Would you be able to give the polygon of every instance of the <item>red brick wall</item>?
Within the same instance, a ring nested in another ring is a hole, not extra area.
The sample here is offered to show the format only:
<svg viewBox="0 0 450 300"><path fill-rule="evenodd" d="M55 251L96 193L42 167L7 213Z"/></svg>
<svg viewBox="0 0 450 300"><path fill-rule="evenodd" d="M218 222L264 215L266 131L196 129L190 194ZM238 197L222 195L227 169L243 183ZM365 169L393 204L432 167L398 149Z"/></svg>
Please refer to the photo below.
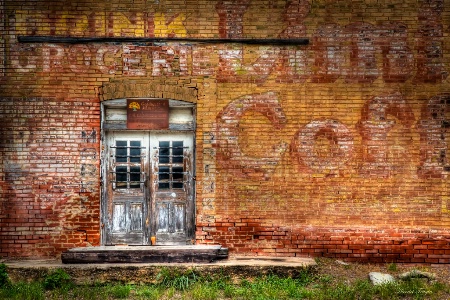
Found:
<svg viewBox="0 0 450 300"><path fill-rule="evenodd" d="M300 255L337 257L349 260L450 263L450 186L449 182L450 100L448 42L450 9L442 0L378 2L285 0L245 1L134 1L133 5L118 1L20 1L0 0L0 112L2 117L0 194L1 256L53 256L70 247L100 244L100 105L103 100L130 97L164 97L195 102L197 106L196 159L197 243L223 243L234 254L295 256ZM304 46L181 43L20 43L18 36L89 37L267 38L308 38L311 44Z"/></svg>
<svg viewBox="0 0 450 300"><path fill-rule="evenodd" d="M231 253L247 253L251 255L288 256L332 257L349 261L377 263L400 262L407 263L449 263L448 231L438 232L434 230L382 228L370 227L353 228L349 227L301 226L295 229L291 226L263 225L260 218L231 219L217 220L214 226L204 226L199 234L205 241L216 242L228 245Z"/></svg>
<svg viewBox="0 0 450 300"><path fill-rule="evenodd" d="M0 148L2 152L2 179L0 187L2 192L1 211L1 256L25 256L30 257L53 256L70 247L99 243L99 155L98 151L99 139L99 104L92 101L72 99L42 98L21 98L3 97L0 109L2 124L0 132Z"/></svg>

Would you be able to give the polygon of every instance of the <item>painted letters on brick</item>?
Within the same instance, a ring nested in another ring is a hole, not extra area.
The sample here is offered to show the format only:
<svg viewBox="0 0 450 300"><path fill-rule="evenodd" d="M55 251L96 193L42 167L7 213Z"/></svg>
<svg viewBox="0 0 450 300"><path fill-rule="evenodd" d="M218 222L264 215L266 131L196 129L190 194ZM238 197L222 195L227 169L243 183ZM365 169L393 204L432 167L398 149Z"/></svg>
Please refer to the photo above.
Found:
<svg viewBox="0 0 450 300"><path fill-rule="evenodd" d="M239 122L246 112L251 111L257 112L262 114L268 118L275 128L281 129L286 122L286 118L282 109L278 101L276 93L270 92L263 94L248 95L237 99L228 104L217 117L216 145L219 151L218 156L225 160L228 167L234 168L239 172L244 172L244 175L266 177L280 161L282 152L286 149L286 145L282 143L273 145L268 145L274 148L263 158L256 158L243 153L239 145Z"/></svg>
<svg viewBox="0 0 450 300"><path fill-rule="evenodd" d="M446 131L448 131L450 126L450 120L448 119L450 108L450 94L442 94L432 97L426 105L424 105L422 112L422 118L417 125L420 135L421 164L418 170L418 174L423 178L442 178L444 175L444 171L449 172L450 168L447 151L449 141L446 140Z"/></svg>
<svg viewBox="0 0 450 300"><path fill-rule="evenodd" d="M362 138L363 156L364 161L360 171L361 175L367 177L391 177L392 165L388 160L388 134L397 121L388 118L388 115L395 117L403 126L409 128L413 125L415 118L412 109L408 106L400 93L393 94L376 96L369 100L364 106L361 112L361 120L358 122L357 127Z"/></svg>
<svg viewBox="0 0 450 300"><path fill-rule="evenodd" d="M417 57L417 71L415 81L420 82L435 83L440 82L448 77L448 72L443 63L443 43L442 38L444 34L444 30L442 22L443 0L422 1L422 6L418 13L419 26L418 30Z"/></svg>
<svg viewBox="0 0 450 300"><path fill-rule="evenodd" d="M17 35L37 35L48 36L52 35L65 36L105 36L114 37L118 36L151 37L157 36L162 37L186 36L186 29L182 22L185 20L185 14L181 13L173 15L167 15L162 13L140 12L94 12L87 14L64 11L57 14L50 11L36 11L18 10L15 15L16 17L16 23L15 30Z"/></svg>
<svg viewBox="0 0 450 300"><path fill-rule="evenodd" d="M285 38L300 38L306 36L306 27L304 21L308 14L310 9L310 5L309 0L287 0L284 13L284 23L286 24L286 28L280 33L280 37Z"/></svg>
<svg viewBox="0 0 450 300"><path fill-rule="evenodd" d="M291 149L293 156L299 160L300 166L300 170L305 170L303 166L307 166L306 171L311 172L335 174L339 171L339 168L345 165L348 160L352 157L353 151L353 138L349 129L337 120L324 119L322 120L313 120L300 129L296 134L291 145ZM322 138L326 139L327 146L324 155L317 154L324 151L322 149L318 151L314 149L318 138Z"/></svg>
<svg viewBox="0 0 450 300"><path fill-rule="evenodd" d="M216 5L216 9L219 16L219 36L222 38L243 38L243 16L246 11L249 4L251 0L219 0Z"/></svg>

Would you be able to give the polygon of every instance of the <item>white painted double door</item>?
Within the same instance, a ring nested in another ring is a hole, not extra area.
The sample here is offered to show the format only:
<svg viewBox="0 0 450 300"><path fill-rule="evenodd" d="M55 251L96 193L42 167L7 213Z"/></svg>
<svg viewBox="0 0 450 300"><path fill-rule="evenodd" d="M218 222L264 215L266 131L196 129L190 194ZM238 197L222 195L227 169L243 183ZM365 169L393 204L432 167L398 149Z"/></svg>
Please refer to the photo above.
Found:
<svg viewBox="0 0 450 300"><path fill-rule="evenodd" d="M107 228L103 231L106 236L104 240L106 245L146 245L151 244L151 237L156 237L156 245L165 245L190 244L195 235L194 222L194 168L193 133L173 132L112 131L107 133L106 140L106 153L107 163L103 206L104 222Z"/></svg>

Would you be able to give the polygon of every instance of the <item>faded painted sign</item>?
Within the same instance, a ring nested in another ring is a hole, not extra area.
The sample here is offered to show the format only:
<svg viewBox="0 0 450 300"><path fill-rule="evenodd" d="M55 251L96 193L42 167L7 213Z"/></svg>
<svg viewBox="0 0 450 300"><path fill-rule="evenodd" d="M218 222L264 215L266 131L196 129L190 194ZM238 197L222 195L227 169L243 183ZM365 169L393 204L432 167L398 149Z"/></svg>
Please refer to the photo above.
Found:
<svg viewBox="0 0 450 300"><path fill-rule="evenodd" d="M74 14L69 11L63 11L56 15L50 11L40 11L16 10L16 32L20 35L60 35L62 36L79 35L117 36L132 35L137 37L170 36L177 36L181 37L186 36L186 29L183 24L186 17L184 13L170 14L143 12L101 12L97 11L83 14L83 13ZM44 20L40 24L35 20Z"/></svg>
<svg viewBox="0 0 450 300"><path fill-rule="evenodd" d="M127 99L127 129L169 129L169 104L168 100L132 99Z"/></svg>
<svg viewBox="0 0 450 300"><path fill-rule="evenodd" d="M298 163L299 167L298 171L304 173L326 173L334 176L339 174L339 170L347 168L356 151L361 152L364 159L358 170L359 176L363 178L388 178L393 176L393 170L398 167L388 160L389 152L393 151L392 146L388 142L388 135L393 128L397 119L401 124L402 135L409 135L416 120L412 109L406 102L402 94L397 93L374 96L366 102L361 111L361 118L355 125L362 139L361 149L355 151L354 146L355 133L351 131L348 125L343 124L340 120L323 118L312 120L298 130L292 140L290 150L292 158ZM281 160L287 146L283 143L273 145L273 150L258 158L250 156L244 154L239 143L239 135L243 133L240 124L245 113L252 111L266 116L275 128L282 129L286 124L286 119L284 111L275 92L270 92L263 94L247 95L232 101L217 116L216 123L215 144L218 148L218 157L225 165L231 169L243 170L238 175L268 179ZM417 175L422 178L443 178L450 170L448 159L448 142L446 136L449 127L448 113L450 109L450 94L440 94L431 98L423 108L421 119L417 121L415 127L420 135L420 163L417 167ZM331 146L328 152L325 156L320 155L314 150L320 139L326 139ZM388 115L394 118L390 119Z"/></svg>

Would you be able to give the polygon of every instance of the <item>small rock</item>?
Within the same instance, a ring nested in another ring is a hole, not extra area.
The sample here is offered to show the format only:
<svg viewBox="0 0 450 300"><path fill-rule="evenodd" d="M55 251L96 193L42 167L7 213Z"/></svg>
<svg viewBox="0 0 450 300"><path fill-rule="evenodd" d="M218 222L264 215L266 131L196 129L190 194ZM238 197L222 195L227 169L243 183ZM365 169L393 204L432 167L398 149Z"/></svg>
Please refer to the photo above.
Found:
<svg viewBox="0 0 450 300"><path fill-rule="evenodd" d="M369 274L369 278L374 285L377 285L391 283L395 282L395 281L394 277L389 274L387 274L376 272L370 272Z"/></svg>
<svg viewBox="0 0 450 300"><path fill-rule="evenodd" d="M346 266L350 265L350 264L340 260L336 260L336 263Z"/></svg>
<svg viewBox="0 0 450 300"><path fill-rule="evenodd" d="M433 273L425 272L417 270L413 270L408 272L403 273L398 276L400 279L405 280L411 278L426 278L430 280L434 280L436 277Z"/></svg>

